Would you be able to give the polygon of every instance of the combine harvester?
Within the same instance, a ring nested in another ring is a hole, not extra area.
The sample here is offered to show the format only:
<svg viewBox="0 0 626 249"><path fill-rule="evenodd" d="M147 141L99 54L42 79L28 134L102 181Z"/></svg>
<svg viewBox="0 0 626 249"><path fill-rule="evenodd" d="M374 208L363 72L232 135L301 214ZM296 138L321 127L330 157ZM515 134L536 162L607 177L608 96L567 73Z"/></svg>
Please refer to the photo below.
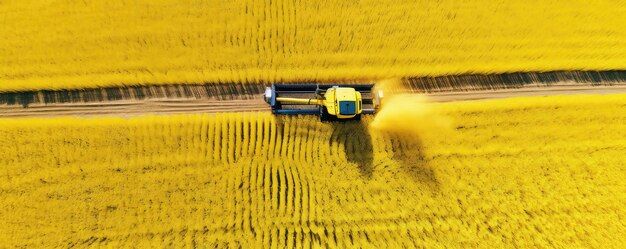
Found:
<svg viewBox="0 0 626 249"><path fill-rule="evenodd" d="M264 99L271 106L273 114L312 114L319 115L321 121L344 120L360 120L362 114L374 114L379 110L383 96L382 90L375 90L375 84L274 84L270 87L267 87L264 94Z"/></svg>

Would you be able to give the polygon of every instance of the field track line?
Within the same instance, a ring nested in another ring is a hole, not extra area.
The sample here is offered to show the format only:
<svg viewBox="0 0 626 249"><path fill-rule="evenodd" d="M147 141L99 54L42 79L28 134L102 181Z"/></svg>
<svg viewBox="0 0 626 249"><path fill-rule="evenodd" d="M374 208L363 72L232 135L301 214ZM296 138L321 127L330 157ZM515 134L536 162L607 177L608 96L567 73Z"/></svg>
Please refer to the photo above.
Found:
<svg viewBox="0 0 626 249"><path fill-rule="evenodd" d="M72 103L35 104L24 107L20 105L0 105L0 118L58 117L63 116L90 117L102 116L129 117L149 114L160 115L194 113L238 112L255 111L270 111L269 107L263 100L261 95L251 99L225 100L189 99L190 98L169 99L122 100L102 102ZM587 94L613 94L626 93L626 85L617 85L615 86L562 86L540 87L527 87L515 89L490 90L436 93L427 94L432 101L439 102L497 99L526 96L541 96Z"/></svg>

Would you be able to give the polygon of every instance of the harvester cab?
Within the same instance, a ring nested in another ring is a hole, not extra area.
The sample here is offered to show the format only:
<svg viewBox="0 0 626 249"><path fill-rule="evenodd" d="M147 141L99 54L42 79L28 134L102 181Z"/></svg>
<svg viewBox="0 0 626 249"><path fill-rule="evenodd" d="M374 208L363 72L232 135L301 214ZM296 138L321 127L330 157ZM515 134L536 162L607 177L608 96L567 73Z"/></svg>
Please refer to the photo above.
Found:
<svg viewBox="0 0 626 249"><path fill-rule="evenodd" d="M375 90L375 84L355 84L351 85L343 84L275 84L270 87L267 87L264 94L264 99L271 106L273 114L306 114L319 115L321 121L340 120L359 120L362 114L375 114L380 107L383 94L382 90Z"/></svg>

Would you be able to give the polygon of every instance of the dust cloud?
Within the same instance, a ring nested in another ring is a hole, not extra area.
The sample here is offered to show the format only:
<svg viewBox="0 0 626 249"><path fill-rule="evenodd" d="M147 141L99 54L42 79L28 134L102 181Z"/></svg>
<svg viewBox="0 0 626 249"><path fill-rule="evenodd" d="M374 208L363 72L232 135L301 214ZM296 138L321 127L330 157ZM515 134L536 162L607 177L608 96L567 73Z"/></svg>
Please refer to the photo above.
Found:
<svg viewBox="0 0 626 249"><path fill-rule="evenodd" d="M379 88L386 92L382 104L381 109L370 124L370 128L375 131L383 132L406 137L422 137L435 134L442 135L452 128L452 124L450 118L440 111L436 104L429 101L427 96L418 94L410 94L404 93L401 80L386 80L381 82Z"/></svg>

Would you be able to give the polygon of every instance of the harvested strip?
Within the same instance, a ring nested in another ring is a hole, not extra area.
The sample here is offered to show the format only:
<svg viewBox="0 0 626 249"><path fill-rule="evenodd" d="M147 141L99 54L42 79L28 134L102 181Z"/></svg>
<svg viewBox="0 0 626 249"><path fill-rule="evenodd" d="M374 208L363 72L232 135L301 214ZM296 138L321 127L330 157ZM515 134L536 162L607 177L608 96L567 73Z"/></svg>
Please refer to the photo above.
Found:
<svg viewBox="0 0 626 249"><path fill-rule="evenodd" d="M220 83L164 85L155 83L146 85L135 85L120 87L92 88L86 88L75 90L37 90L0 92L0 104L29 106L35 104L80 103L100 102L126 100L136 100L140 101L154 99L162 100L171 99L196 99L227 100L250 99L260 96L271 83L253 84L234 84ZM547 86L600 86L623 85L626 81L626 71L557 71L555 72L522 72L499 74L482 74L452 75L432 77L422 77L408 78L401 81L403 90L415 93L434 93L485 90L510 89ZM294 84L311 83L349 83L380 82L380 80L366 80L362 81L350 80L336 80L325 82L321 81L309 82L285 82Z"/></svg>
<svg viewBox="0 0 626 249"><path fill-rule="evenodd" d="M247 97L248 99L233 100L197 99L166 99L128 100L82 103L42 104L33 104L26 107L18 105L0 105L0 118L47 117L72 116L88 117L103 116L110 116L127 117L151 114L163 115L170 114L227 112L262 111L270 111L269 107L263 100L261 95ZM433 101L442 102L466 100L495 99L523 96L539 96L585 94L605 94L626 93L626 85L606 86L594 86L563 85L547 87L534 87L528 86L523 88L486 91L472 91L428 94L429 99Z"/></svg>

